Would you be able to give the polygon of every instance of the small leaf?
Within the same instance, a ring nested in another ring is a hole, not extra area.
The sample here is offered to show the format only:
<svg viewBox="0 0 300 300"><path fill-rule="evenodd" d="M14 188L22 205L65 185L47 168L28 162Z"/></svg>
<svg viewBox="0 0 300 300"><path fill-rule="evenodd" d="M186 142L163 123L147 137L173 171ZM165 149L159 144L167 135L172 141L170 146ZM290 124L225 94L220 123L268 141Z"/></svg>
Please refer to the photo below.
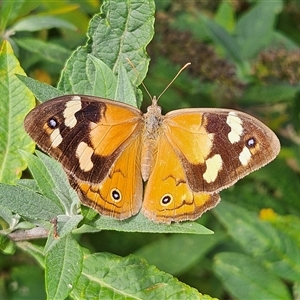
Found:
<svg viewBox="0 0 300 300"><path fill-rule="evenodd" d="M216 23L220 25L224 28L229 32L231 33L234 31L236 23L235 18L235 12L233 6L234 5L229 2L221 2L219 6L214 19Z"/></svg>
<svg viewBox="0 0 300 300"><path fill-rule="evenodd" d="M122 63L120 63L120 64L117 83L116 92L114 99L136 107L138 106L134 90L127 73Z"/></svg>
<svg viewBox="0 0 300 300"><path fill-rule="evenodd" d="M237 299L281 299L285 300L292 299L291 296L286 287L280 280L269 271L261 266L257 261L243 254L231 252L232 253L220 253L215 256L214 267L215 272L232 296Z"/></svg>
<svg viewBox="0 0 300 300"><path fill-rule="evenodd" d="M48 156L39 151L36 151L37 156L38 156L45 166L53 181L54 187L53 191L57 196L62 204L67 215L72 215L76 212L79 201L78 195L71 187L68 180L66 175L62 168L61 164Z"/></svg>
<svg viewBox="0 0 300 300"><path fill-rule="evenodd" d="M21 249L28 254L29 254L39 263L42 268L45 268L45 259L43 251L43 247L29 242L27 241L20 241L22 242L17 242L17 246Z"/></svg>
<svg viewBox="0 0 300 300"><path fill-rule="evenodd" d="M19 0L17 1L1 1L0 12L0 32L4 32L7 25L9 25L9 22L13 20L18 16L19 12L25 1L26 0Z"/></svg>
<svg viewBox="0 0 300 300"><path fill-rule="evenodd" d="M202 234L212 234L213 232L198 223L194 222L172 223L171 225L167 224L163 224L155 223L149 220L140 213L132 218L120 221L109 217L101 216L95 221L88 224L99 229L104 230L114 230L128 232L136 232L167 233L179 233Z"/></svg>
<svg viewBox="0 0 300 300"><path fill-rule="evenodd" d="M40 82L32 78L20 75L17 75L18 79L25 85L26 85L34 95L40 102L44 102L52 98L58 97L64 95L64 93L53 87L52 86L45 83Z"/></svg>
<svg viewBox="0 0 300 300"><path fill-rule="evenodd" d="M22 19L11 27L11 30L18 31L38 31L43 29L58 28L63 28L72 30L76 31L76 27L71 23L60 18L51 16L29 16L27 17Z"/></svg>
<svg viewBox="0 0 300 300"><path fill-rule="evenodd" d="M82 273L71 294L74 299L165 299L211 299L202 295L196 290L180 282L175 278L168 274L158 270L156 267L147 265L145 261L135 256L131 256L122 258L112 254L100 253L90 255L85 255Z"/></svg>
<svg viewBox="0 0 300 300"><path fill-rule="evenodd" d="M18 221L19 218L13 215L11 211L12 210L10 210L3 206L0 206L0 226L2 229L3 230L10 229L8 230L13 230Z"/></svg>
<svg viewBox="0 0 300 300"><path fill-rule="evenodd" d="M45 196L50 199L57 205L63 209L63 207L61 204L60 200L53 192L55 185L50 173L48 171L46 167L39 158L27 152L23 151L22 150L22 155L26 161L30 170L30 171L38 186L41 193Z"/></svg>
<svg viewBox="0 0 300 300"><path fill-rule="evenodd" d="M110 68L103 62L97 58L92 55L88 55L88 60L87 64L88 68L87 74L88 78L88 82L95 83L91 87L90 92L86 92L90 95L100 95L105 98L115 99L115 92L117 84L116 77ZM93 64L93 68L91 68L91 64L89 63L89 59ZM82 90L85 90L85 87L82 87Z"/></svg>
<svg viewBox="0 0 300 300"><path fill-rule="evenodd" d="M16 250L16 246L14 242L6 235L4 235L0 234L0 250L5 254L14 254L14 253Z"/></svg>
<svg viewBox="0 0 300 300"><path fill-rule="evenodd" d="M63 66L65 62L68 58L70 56L71 52L70 50L58 44L49 42L49 41L46 42L41 40L30 38L19 38L13 40L22 48L32 53L33 54L37 55L44 60Z"/></svg>
<svg viewBox="0 0 300 300"><path fill-rule="evenodd" d="M36 193L36 192L24 187L19 186L15 186L4 184L0 184L0 205L1 205L20 215L31 219L38 220L44 220L49 221L54 217L63 213L62 209L55 204L54 202L43 196Z"/></svg>
<svg viewBox="0 0 300 300"><path fill-rule="evenodd" d="M268 46L271 40L273 31L275 31L275 24L277 15L281 12L283 4L281 0L279 0L274 2L271 7L268 2L264 1L260 1L257 3L249 10L243 15L239 19L236 26L237 43L238 43L240 51L240 55L245 59L249 59L254 57L257 53L265 47Z"/></svg>
<svg viewBox="0 0 300 300"><path fill-rule="evenodd" d="M46 291L49 299L65 299L73 288L80 274L82 267L82 252L81 248L71 235L68 235L63 238L59 239L59 241L47 254L45 260L45 269Z"/></svg>
<svg viewBox="0 0 300 300"><path fill-rule="evenodd" d="M54 235L54 230L49 234L47 242L44 249L44 253L46 253L58 242L67 235L69 235L78 225L83 218L83 216L79 215L68 217L70 216L58 216L56 220L57 221L56 228L58 237L56 238Z"/></svg>
<svg viewBox="0 0 300 300"><path fill-rule="evenodd" d="M222 235L211 235L207 236L191 235L184 235L176 235L166 236L141 248L133 253L146 259L149 264L154 265L161 270L171 274L177 276L185 272L195 265L198 262L205 257L205 254L223 240ZM184 244L184 252L182 249Z"/></svg>
<svg viewBox="0 0 300 300"><path fill-rule="evenodd" d="M22 172L26 167L25 161L21 157L18 151L20 149L26 150L30 152L34 150L34 144L25 131L23 125L24 118L28 111L34 107L35 100L31 92L16 78L15 74L25 74L14 54L10 44L5 40L0 47L0 93L1 97L0 116L0 133L1 137L0 142L0 182L13 183L21 176Z"/></svg>
<svg viewBox="0 0 300 300"><path fill-rule="evenodd" d="M221 26L214 21L203 15L201 15L201 19L204 23L206 26L207 31L211 39L221 46L231 58L233 60L239 63L242 63L242 59L240 55L240 51L239 46L234 38Z"/></svg>

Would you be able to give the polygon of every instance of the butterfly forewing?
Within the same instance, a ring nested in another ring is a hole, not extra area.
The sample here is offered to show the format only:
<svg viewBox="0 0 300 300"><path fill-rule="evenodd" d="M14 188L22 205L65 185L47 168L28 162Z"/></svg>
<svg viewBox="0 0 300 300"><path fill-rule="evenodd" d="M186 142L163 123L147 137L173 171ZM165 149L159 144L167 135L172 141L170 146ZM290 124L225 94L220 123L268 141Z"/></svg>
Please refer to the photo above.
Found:
<svg viewBox="0 0 300 300"><path fill-rule="evenodd" d="M24 122L26 130L29 134L36 142L40 148L62 163L64 169L74 177L80 180L88 182L97 183L101 182L107 175L113 163L122 152L141 131L142 122L141 112L137 109L118 102L90 96L71 95L56 98L48 101L40 105L28 114Z"/></svg>

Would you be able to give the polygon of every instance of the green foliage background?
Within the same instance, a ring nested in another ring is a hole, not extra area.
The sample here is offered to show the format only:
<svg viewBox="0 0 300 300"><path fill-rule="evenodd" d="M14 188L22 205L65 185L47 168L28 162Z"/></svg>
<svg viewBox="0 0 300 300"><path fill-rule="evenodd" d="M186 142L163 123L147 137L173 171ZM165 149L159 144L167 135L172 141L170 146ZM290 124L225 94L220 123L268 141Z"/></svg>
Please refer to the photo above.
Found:
<svg viewBox="0 0 300 300"><path fill-rule="evenodd" d="M221 299L300 299L300 238L299 123L300 41L299 24L300 4L298 0L254 1L164 1L139 0L105 1L101 10L99 1L5 1L0 2L0 193L0 299L88 299L92 298L145 299L209 299L213 297ZM193 63L159 99L164 112L184 107L226 107L246 111L262 120L278 134L282 144L282 150L277 159L266 167L252 174L221 193L222 202L195 222L168 225L154 224L139 215L131 220L121 222L100 216L83 206L79 212L77 195L69 186L59 164L40 152L33 156L34 145L23 129L22 123L26 113L35 106L34 96L41 102L65 93L85 93L117 99L145 109L151 103L147 94L143 97L138 87L143 79L151 94L160 94L176 73L187 62ZM126 60L128 56L137 69L139 77ZM53 234L56 221L59 239ZM155 11L155 35L153 28Z"/></svg>

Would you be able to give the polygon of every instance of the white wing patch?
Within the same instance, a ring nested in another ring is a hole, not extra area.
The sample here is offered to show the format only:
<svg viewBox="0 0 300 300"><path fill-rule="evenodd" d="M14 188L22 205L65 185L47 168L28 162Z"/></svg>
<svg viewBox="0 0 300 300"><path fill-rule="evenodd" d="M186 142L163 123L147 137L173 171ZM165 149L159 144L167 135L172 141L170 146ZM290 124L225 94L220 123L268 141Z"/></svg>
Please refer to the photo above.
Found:
<svg viewBox="0 0 300 300"><path fill-rule="evenodd" d="M215 154L214 156L206 160L206 170L204 174L203 175L204 180L208 183L211 183L215 181L217 177L219 172L221 171L223 163L221 156L219 154Z"/></svg>
<svg viewBox="0 0 300 300"><path fill-rule="evenodd" d="M235 112L229 112L228 116L227 117L226 123L230 126L231 130L228 134L228 138L231 143L233 144L239 142L243 132L242 120L239 118Z"/></svg>
<svg viewBox="0 0 300 300"><path fill-rule="evenodd" d="M51 134L50 133L51 146L55 148L59 146L63 139L60 133L60 132L59 128L55 128L57 129L53 130Z"/></svg>
<svg viewBox="0 0 300 300"><path fill-rule="evenodd" d="M239 159L241 163L243 166L247 166L250 160L252 155L251 154L250 150L245 146L239 155Z"/></svg>
<svg viewBox="0 0 300 300"><path fill-rule="evenodd" d="M93 167L93 163L91 159L92 156L94 152L94 150L84 142L80 142L76 150L76 157L78 158L80 166L80 169L86 172L90 171Z"/></svg>
<svg viewBox="0 0 300 300"><path fill-rule="evenodd" d="M71 101L66 102L66 107L63 113L63 114L65 121L65 125L69 127L69 128L73 128L77 123L77 118L76 120L75 113L82 109L81 98L78 96L74 96Z"/></svg>

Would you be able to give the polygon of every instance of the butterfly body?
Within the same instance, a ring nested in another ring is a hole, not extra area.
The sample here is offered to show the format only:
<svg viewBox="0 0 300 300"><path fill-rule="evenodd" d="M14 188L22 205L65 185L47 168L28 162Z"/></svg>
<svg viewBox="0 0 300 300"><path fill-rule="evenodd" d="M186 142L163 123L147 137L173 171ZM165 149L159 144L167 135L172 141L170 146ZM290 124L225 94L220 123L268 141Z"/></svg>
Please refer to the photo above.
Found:
<svg viewBox="0 0 300 300"><path fill-rule="evenodd" d="M152 103L152 105L148 107L147 112L143 115L143 119L144 127L142 135L143 139L142 144L141 167L143 181L147 181L151 172L151 170L155 161L156 157L159 135L160 137L163 121L163 117L161 113L161 107L158 106L156 98L154 96Z"/></svg>
<svg viewBox="0 0 300 300"><path fill-rule="evenodd" d="M136 108L122 103L97 97L81 95L70 95L56 98L43 103L29 113L24 122L26 130L42 149L61 162L68 176L71 185L77 191L82 203L95 209L101 214L110 216L121 220L131 217L140 211L152 221L168 223L175 221L194 220L207 210L215 206L220 201L219 192L223 189L230 186L249 173L263 166L275 158L280 149L280 144L275 134L266 126L256 119L242 112L224 109L184 109L172 111L163 116L155 98L145 114ZM143 186L146 181L145 192Z"/></svg>

